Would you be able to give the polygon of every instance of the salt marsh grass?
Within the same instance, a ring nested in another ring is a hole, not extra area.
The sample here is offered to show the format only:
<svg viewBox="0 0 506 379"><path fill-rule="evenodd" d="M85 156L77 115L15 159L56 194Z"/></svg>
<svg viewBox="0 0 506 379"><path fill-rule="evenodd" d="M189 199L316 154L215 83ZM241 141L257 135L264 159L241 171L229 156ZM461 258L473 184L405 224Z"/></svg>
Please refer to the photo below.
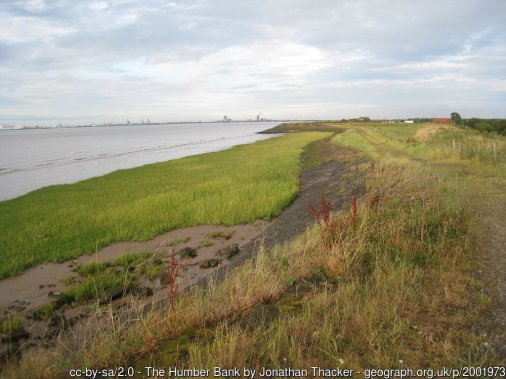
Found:
<svg viewBox="0 0 506 379"><path fill-rule="evenodd" d="M275 216L294 199L298 189L298 177L300 170L299 157L305 145L330 134L311 132L283 136L215 153L204 154L112 173L73 184L52 186L38 190L16 199L0 202L0 278L8 277L45 261L60 262L94 251L115 241L146 240L156 235L173 229L200 224L221 224L228 225L251 222L262 217L268 219Z"/></svg>

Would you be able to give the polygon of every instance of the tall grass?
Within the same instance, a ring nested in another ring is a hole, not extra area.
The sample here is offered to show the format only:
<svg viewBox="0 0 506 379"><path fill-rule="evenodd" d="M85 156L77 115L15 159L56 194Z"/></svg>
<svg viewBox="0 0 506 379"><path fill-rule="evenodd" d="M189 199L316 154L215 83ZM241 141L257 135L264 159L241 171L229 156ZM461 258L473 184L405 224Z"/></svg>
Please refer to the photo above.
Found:
<svg viewBox="0 0 506 379"><path fill-rule="evenodd" d="M0 203L0 278L13 275L44 261L59 262L90 252L116 241L145 240L163 232L177 228L199 224L233 224L250 222L259 218L270 218L275 216L292 201L298 190L299 156L305 145L330 134L313 132L287 135L215 153L206 154L120 171L74 184L51 186L33 192L19 198Z"/></svg>
<svg viewBox="0 0 506 379"><path fill-rule="evenodd" d="M430 139L427 142L428 145L438 150L444 156L489 163L506 163L506 138L497 134L487 133L480 133L474 130L467 129L459 130L451 129L453 130L440 130Z"/></svg>
<svg viewBox="0 0 506 379"><path fill-rule="evenodd" d="M219 322L211 337L205 341L190 344L188 365L200 367L226 366L281 367L287 366L305 368L313 366L363 369L369 367L437 367L444 365L479 364L493 358L482 347L472 329L482 307L471 299L476 295L473 282L467 271L471 260L471 242L467 231L469 220L461 205L457 209L447 202L445 185L434 175L420 167L380 166L369 177L369 191L382 199L377 207L372 209L361 202L357 210L357 227L356 231L347 213L338 214L331 225L334 238L329 248L327 232L323 233L316 227L290 246L273 251L269 269L261 259L256 264L271 272L269 288L277 288L271 298L276 298L276 315L266 321L266 315L253 316L247 325L225 319ZM284 276L293 276L300 285L300 294L294 297L282 292ZM288 261L288 265L281 264L281 256Z"/></svg>
<svg viewBox="0 0 506 379"><path fill-rule="evenodd" d="M262 250L254 261L249 261L233 272L221 284L211 281L210 285L181 295L170 310L153 310L146 314L132 312L129 323L120 317L97 316L93 323L76 332L73 340L50 349L32 350L6 374L10 377L66 377L69 367L131 365L141 368L148 364L163 367L254 367L345 367L359 369L374 367L431 367L473 365L493 363L494 358L473 332L473 326L483 308L476 290L476 284L469 272L473 247L469 233L470 216L463 207L464 199L455 196L459 182L444 181L428 167L415 163L409 166L378 162L368 175L368 196L380 200L373 205L364 199L359 200L351 218L348 209L331 216L331 221L314 225L294 241L268 251Z"/></svg>

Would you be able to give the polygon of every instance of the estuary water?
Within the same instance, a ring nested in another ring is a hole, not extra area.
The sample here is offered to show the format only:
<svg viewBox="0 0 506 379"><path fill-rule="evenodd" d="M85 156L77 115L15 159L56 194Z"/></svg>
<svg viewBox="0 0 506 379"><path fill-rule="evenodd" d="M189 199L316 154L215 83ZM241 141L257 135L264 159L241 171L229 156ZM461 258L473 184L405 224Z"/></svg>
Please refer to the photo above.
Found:
<svg viewBox="0 0 506 379"><path fill-rule="evenodd" d="M233 146L270 138L273 134L256 134L258 132L272 127L280 123L274 122L252 122L250 123L206 123L121 126L10 130L0 130L0 200L10 199L49 185L71 183L92 177L99 176L120 169L130 168L207 152L222 150Z"/></svg>

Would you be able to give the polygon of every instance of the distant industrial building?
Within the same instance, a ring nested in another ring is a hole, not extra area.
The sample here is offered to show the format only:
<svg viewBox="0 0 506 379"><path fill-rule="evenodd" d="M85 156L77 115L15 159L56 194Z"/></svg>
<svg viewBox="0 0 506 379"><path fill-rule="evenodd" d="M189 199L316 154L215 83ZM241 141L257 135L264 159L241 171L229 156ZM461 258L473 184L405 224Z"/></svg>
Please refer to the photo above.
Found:
<svg viewBox="0 0 506 379"><path fill-rule="evenodd" d="M363 122L369 122L370 120L370 118L366 116L361 116L363 117L360 117L356 120Z"/></svg>
<svg viewBox="0 0 506 379"><path fill-rule="evenodd" d="M228 117L227 116L226 114L223 118L223 122L232 122L232 119Z"/></svg>

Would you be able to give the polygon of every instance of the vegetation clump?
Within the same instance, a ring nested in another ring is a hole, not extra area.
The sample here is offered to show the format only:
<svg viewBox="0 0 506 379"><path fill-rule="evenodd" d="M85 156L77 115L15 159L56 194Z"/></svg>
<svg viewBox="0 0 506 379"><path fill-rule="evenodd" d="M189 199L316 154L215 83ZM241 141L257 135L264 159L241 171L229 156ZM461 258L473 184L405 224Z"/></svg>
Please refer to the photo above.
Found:
<svg viewBox="0 0 506 379"><path fill-rule="evenodd" d="M149 252L135 252L137 253L125 254L114 260L102 262L93 262L76 266L75 271L84 277L71 288L60 295L55 304L57 308L75 301L83 301L102 298L109 291L122 289L126 291L134 287L135 283L135 274L140 274L151 280L160 275L164 269L163 261Z"/></svg>
<svg viewBox="0 0 506 379"><path fill-rule="evenodd" d="M202 239L199 243L199 247L209 247L214 245L214 242L211 241L207 239Z"/></svg>
<svg viewBox="0 0 506 379"><path fill-rule="evenodd" d="M74 287L66 292L69 297L78 301L83 301L95 299L98 299L109 290L116 289L126 289L132 286L133 280L133 274L127 271L114 272L110 271L105 271L94 275L86 277Z"/></svg>
<svg viewBox="0 0 506 379"><path fill-rule="evenodd" d="M49 318L53 315L55 310L56 310L56 307L54 303L47 303L49 304L44 304L38 307L36 311L34 312L33 317L35 319L40 319L44 320Z"/></svg>
<svg viewBox="0 0 506 379"><path fill-rule="evenodd" d="M167 244L167 246L175 246L182 243L186 243L190 241L191 239L191 237L185 237L185 238L169 240Z"/></svg>
<svg viewBox="0 0 506 379"><path fill-rule="evenodd" d="M194 258L198 256L197 250L191 247L185 247L178 253L181 258L184 259L190 258Z"/></svg>
<svg viewBox="0 0 506 379"><path fill-rule="evenodd" d="M24 327L23 322L21 318L16 316L6 318L0 322L0 342L8 343L17 341L28 336L28 334Z"/></svg>

